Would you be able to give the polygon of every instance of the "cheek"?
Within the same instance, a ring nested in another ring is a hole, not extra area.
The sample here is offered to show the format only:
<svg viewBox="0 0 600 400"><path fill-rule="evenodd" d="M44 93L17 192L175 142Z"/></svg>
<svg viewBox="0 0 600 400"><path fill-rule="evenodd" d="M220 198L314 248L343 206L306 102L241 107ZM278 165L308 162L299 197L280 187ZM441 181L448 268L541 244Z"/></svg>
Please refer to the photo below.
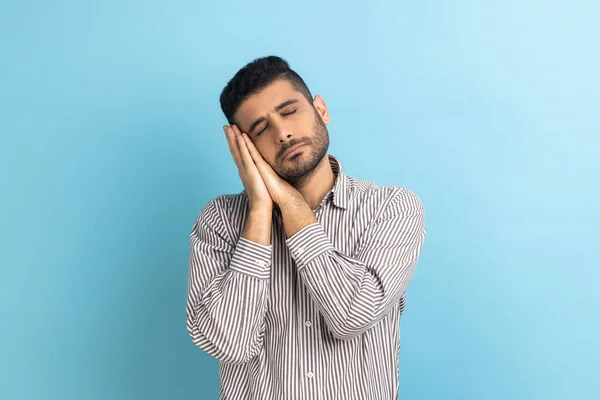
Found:
<svg viewBox="0 0 600 400"><path fill-rule="evenodd" d="M259 140L255 143L254 143L256 148L261 155L269 164L273 165L276 157L276 153L275 149L271 146L268 146L263 143Z"/></svg>

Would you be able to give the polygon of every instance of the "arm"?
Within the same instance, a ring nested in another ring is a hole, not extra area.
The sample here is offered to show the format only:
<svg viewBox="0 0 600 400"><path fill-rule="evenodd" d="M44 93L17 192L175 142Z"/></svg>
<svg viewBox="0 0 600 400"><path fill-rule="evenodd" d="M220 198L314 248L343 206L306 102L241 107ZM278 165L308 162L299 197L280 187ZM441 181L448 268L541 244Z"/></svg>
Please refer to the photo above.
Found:
<svg viewBox="0 0 600 400"><path fill-rule="evenodd" d="M264 330L264 317L268 300L271 256L272 246L270 245L271 211L254 210L249 213L242 236L234 244L229 237L217 208L217 202L213 199L203 210L194 224L190 237L189 281L186 307L187 319L187 328L194 344L225 363L241 363L246 362L257 354L262 346Z"/></svg>
<svg viewBox="0 0 600 400"><path fill-rule="evenodd" d="M337 338L348 340L361 334L379 322L402 297L413 274L425 235L424 214L423 206L417 196L409 190L401 189L394 192L363 234L361 243L353 257L336 250L320 224L316 223L306 225L287 239L287 244L295 260L300 276L325 319L326 323ZM302 213L287 214L291 226L295 225L293 218L302 218Z"/></svg>
<svg viewBox="0 0 600 400"><path fill-rule="evenodd" d="M262 157L249 138L243 133L242 138L259 171L273 201L280 206L287 238L286 242L295 259L299 274L333 334L339 339L351 339L363 333L381 320L402 297L413 274L425 235L424 213L422 204L414 193L402 188L394 189L362 236L362 240L354 256L346 255L336 250L301 194L287 182L280 178Z"/></svg>

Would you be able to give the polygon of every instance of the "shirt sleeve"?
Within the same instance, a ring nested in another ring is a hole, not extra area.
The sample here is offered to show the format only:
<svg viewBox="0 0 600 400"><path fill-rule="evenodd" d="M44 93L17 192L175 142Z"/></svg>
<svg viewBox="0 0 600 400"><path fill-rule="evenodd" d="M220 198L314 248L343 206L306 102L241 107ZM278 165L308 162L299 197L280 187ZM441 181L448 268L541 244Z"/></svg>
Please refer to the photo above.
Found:
<svg viewBox="0 0 600 400"><path fill-rule="evenodd" d="M190 248L188 290L186 306L187 328L194 344L223 362L230 363L245 363L261 350L265 326L264 318L268 301L272 245L265 246L240 237L234 242L229 236L223 223L217 201L211 200L202 211L195 222L190 235Z"/></svg>
<svg viewBox="0 0 600 400"><path fill-rule="evenodd" d="M361 237L361 242L352 256L344 254L334 248L327 234L319 223L308 225L286 240L289 249L295 261L300 276L334 336L340 339L349 340L361 334L379 322L403 296L414 272L426 232L424 220L424 207L415 193L403 188L398 188L386 200Z"/></svg>

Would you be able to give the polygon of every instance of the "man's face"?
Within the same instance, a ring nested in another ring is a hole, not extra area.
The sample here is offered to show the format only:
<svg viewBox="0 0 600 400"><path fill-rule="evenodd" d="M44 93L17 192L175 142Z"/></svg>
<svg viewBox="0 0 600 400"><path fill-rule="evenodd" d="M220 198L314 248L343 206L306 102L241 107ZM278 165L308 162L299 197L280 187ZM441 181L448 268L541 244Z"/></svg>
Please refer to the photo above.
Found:
<svg viewBox="0 0 600 400"><path fill-rule="evenodd" d="M240 106L234 115L234 119L242 132L246 132L258 150L279 176L291 183L295 182L315 168L327 153L329 142L328 132L326 126L329 121L329 116L326 105L318 95L311 105L304 95L297 91L287 80L278 80L261 91L245 100ZM299 144L304 145L288 154L285 152Z"/></svg>

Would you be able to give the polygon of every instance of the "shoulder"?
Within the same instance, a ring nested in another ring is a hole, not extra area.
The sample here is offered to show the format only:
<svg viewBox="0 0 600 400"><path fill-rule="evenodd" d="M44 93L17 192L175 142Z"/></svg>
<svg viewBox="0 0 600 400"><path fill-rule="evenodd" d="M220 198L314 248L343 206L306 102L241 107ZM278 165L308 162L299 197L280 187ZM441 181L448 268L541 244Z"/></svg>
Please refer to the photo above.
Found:
<svg viewBox="0 0 600 400"><path fill-rule="evenodd" d="M228 210L233 209L233 210L247 207L248 203L248 198L244 189L242 192L231 194L221 194L212 198L206 203L204 208L208 208L207 207L220 210Z"/></svg>
<svg viewBox="0 0 600 400"><path fill-rule="evenodd" d="M245 191L237 194L223 194L212 198L205 204L197 215L192 231L209 232L213 235L217 235L234 244L239 236L246 211L248 200Z"/></svg>
<svg viewBox="0 0 600 400"><path fill-rule="evenodd" d="M396 212L409 212L412 210L421 210L424 208L420 197L412 190L401 186L393 185L386 185L380 186L374 182L369 180L364 180L348 177L348 186L350 190L352 200L363 204L367 203L381 210L388 210Z"/></svg>
<svg viewBox="0 0 600 400"><path fill-rule="evenodd" d="M235 194L222 194L212 198L207 202L198 214L198 218L202 218L219 216L224 221L231 221L235 219L238 219L245 214L248 206L248 198L244 190L242 192Z"/></svg>

